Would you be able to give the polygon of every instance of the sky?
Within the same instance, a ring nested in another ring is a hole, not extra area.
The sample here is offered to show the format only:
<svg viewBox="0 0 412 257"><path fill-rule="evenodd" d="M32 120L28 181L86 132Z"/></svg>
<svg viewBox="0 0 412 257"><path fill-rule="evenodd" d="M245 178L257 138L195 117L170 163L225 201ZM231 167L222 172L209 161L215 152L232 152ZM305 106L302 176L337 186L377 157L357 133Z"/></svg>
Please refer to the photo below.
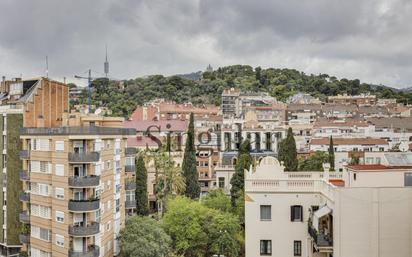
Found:
<svg viewBox="0 0 412 257"><path fill-rule="evenodd" d="M21 76L25 78L46 76L46 55L49 63L49 77L60 80L66 77L68 81L82 83L73 79L75 75L85 76L88 69L93 69L93 76L102 76L106 44L110 66L110 78L125 79L154 74L172 75L204 70L208 64L217 67L236 64L247 64L253 66L284 68L293 68L311 74L326 73L340 78L359 79L363 82L378 84L399 88L412 87L412 1L407 0L208 0L23 0L0 0L0 75L10 78Z"/></svg>

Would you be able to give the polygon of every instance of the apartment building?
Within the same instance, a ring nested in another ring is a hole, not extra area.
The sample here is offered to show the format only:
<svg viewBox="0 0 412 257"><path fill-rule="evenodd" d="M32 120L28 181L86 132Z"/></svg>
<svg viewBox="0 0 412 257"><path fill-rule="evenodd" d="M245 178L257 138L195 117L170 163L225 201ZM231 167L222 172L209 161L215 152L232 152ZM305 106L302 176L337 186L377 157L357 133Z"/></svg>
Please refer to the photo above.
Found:
<svg viewBox="0 0 412 257"><path fill-rule="evenodd" d="M22 145L19 136L19 130L24 127L56 127L61 125L63 114L68 111L68 88L65 84L45 78L6 80L3 76L3 80L0 84L0 130L3 134L0 138L0 145L2 156L0 159L0 165L2 168L0 175L0 183L2 186L2 194L0 194L0 205L3 211L0 214L0 223L2 227L0 230L0 256L17 256L22 246L19 239L20 225L19 215L22 208L19 200L19 196L22 186L19 175L22 169L22 163L19 157L24 157L26 153L21 151Z"/></svg>
<svg viewBox="0 0 412 257"><path fill-rule="evenodd" d="M361 106L366 106L375 105L377 102L377 98L375 95L365 94L355 95L351 95L343 94L345 95L329 96L327 100L329 102L327 103L342 104L351 104Z"/></svg>
<svg viewBox="0 0 412 257"><path fill-rule="evenodd" d="M121 129L122 119L72 113L63 117L63 126L58 128L22 128L20 133L24 152L21 156L23 160L22 171L19 176L23 183L23 189L20 195L20 199L23 203L23 210L19 217L23 225L21 230L20 239L24 245L23 249L29 256L38 257L75 257L79 256L108 257L116 256L119 252L118 237L120 230L125 225L125 154L126 138L136 132L132 129Z"/></svg>
<svg viewBox="0 0 412 257"><path fill-rule="evenodd" d="M407 257L412 255L412 247L410 243L412 239L412 208L410 202L412 195L412 162L408 162L409 168L390 168L374 170L373 167L348 166L348 170L340 173L332 173L328 172L329 165L324 165L325 172L284 172L284 167L273 157L264 157L256 168L247 172L245 180L245 203L246 257L265 256L345 257L349 256L388 257L396 256Z"/></svg>
<svg viewBox="0 0 412 257"><path fill-rule="evenodd" d="M373 152L385 152L389 150L389 145L386 139L378 138L334 138L333 141L334 147L335 152L352 152L361 151L368 152L366 151ZM330 138L313 138L310 142L310 151L328 151L329 148Z"/></svg>

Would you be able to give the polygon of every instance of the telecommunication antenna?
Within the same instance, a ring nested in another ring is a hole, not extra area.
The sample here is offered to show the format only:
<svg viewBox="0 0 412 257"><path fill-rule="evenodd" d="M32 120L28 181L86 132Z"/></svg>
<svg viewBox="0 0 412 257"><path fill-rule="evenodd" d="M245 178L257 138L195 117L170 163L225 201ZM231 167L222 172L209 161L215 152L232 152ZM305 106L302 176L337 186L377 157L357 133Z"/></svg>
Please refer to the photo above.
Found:
<svg viewBox="0 0 412 257"><path fill-rule="evenodd" d="M47 79L49 76L48 75L49 71L48 64L48 57L46 54L46 75Z"/></svg>
<svg viewBox="0 0 412 257"><path fill-rule="evenodd" d="M106 46L106 53L104 65L104 71L106 78L108 78L109 68L109 64L107 54L107 44Z"/></svg>
<svg viewBox="0 0 412 257"><path fill-rule="evenodd" d="M91 73L91 69L89 69L88 72L88 77L84 77L76 75L74 77L78 79L87 79L88 81L88 105L89 113L91 113L91 84L92 80Z"/></svg>

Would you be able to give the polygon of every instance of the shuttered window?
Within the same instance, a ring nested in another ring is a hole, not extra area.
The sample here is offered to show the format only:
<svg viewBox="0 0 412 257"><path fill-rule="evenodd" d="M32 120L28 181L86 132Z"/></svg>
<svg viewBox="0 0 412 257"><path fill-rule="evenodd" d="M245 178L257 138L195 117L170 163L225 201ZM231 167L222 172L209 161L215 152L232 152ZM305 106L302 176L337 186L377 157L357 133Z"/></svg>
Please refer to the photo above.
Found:
<svg viewBox="0 0 412 257"><path fill-rule="evenodd" d="M50 140L46 139L32 139L31 142L31 150L36 151L50 151Z"/></svg>
<svg viewBox="0 0 412 257"><path fill-rule="evenodd" d="M271 205L261 205L260 208L260 219L263 220L271 220Z"/></svg>
<svg viewBox="0 0 412 257"><path fill-rule="evenodd" d="M31 204L31 212L30 214L34 216L40 217L42 218L51 219L51 208L49 207L35 204Z"/></svg>
<svg viewBox="0 0 412 257"><path fill-rule="evenodd" d="M55 150L58 151L64 151L64 141L56 141L55 144Z"/></svg>
<svg viewBox="0 0 412 257"><path fill-rule="evenodd" d="M31 256L34 257L51 257L51 253L43 251L39 249L35 248L31 246L30 252L31 250Z"/></svg>
<svg viewBox="0 0 412 257"><path fill-rule="evenodd" d="M294 222L302 222L303 220L303 207L299 205L293 205L295 206L291 206L291 221Z"/></svg>
<svg viewBox="0 0 412 257"><path fill-rule="evenodd" d="M33 225L31 225L31 236L35 238L43 240L49 242L51 242L52 237L51 230L50 230Z"/></svg>
<svg viewBox="0 0 412 257"><path fill-rule="evenodd" d="M64 176L64 164L56 164L55 167L55 175L58 176Z"/></svg>
<svg viewBox="0 0 412 257"><path fill-rule="evenodd" d="M47 184L35 183L31 183L30 186L31 190L29 191L33 194L46 196L50 196L51 186Z"/></svg>
<svg viewBox="0 0 412 257"><path fill-rule="evenodd" d="M36 172L47 173L51 173L51 163L43 161L32 161L34 160L30 161L30 172Z"/></svg>

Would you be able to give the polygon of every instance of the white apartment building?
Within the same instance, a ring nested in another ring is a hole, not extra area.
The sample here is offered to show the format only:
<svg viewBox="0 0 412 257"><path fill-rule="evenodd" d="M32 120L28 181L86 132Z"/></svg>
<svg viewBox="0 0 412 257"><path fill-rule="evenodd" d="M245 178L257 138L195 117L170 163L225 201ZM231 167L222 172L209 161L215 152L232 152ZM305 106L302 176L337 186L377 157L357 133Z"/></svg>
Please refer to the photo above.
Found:
<svg viewBox="0 0 412 257"><path fill-rule="evenodd" d="M395 179L380 179L384 171L373 172L369 170L363 171L359 168L354 171L340 173L318 172L284 172L284 168L275 157L264 157L256 168L247 172L245 180L245 215L246 237L246 257L266 256L345 257L412 257L412 164L409 169L399 170L392 169L393 174L387 174ZM357 185L348 183L349 177L355 173L357 173ZM359 180L361 172L369 174L367 178Z"/></svg>
<svg viewBox="0 0 412 257"><path fill-rule="evenodd" d="M334 148L335 152L348 152L352 151L375 152L382 152L389 151L389 145L387 140L379 138L333 138ZM328 151L329 147L330 139L328 138L313 138L310 142L309 151Z"/></svg>

